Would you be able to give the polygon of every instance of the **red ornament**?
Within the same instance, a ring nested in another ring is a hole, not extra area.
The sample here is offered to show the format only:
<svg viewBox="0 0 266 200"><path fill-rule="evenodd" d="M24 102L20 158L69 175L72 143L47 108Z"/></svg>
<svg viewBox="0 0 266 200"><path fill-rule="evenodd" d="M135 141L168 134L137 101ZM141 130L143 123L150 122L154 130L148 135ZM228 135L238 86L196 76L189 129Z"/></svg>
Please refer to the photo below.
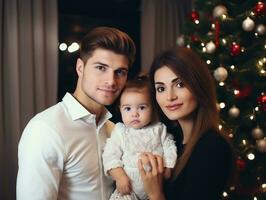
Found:
<svg viewBox="0 0 266 200"><path fill-rule="evenodd" d="M252 86L251 85L248 85L244 86L239 89L238 88L239 92L236 96L237 98L242 99L247 97L250 96L251 92L252 94Z"/></svg>
<svg viewBox="0 0 266 200"><path fill-rule="evenodd" d="M199 13L196 11L192 11L191 14L191 19L194 23L196 20L199 20Z"/></svg>
<svg viewBox="0 0 266 200"><path fill-rule="evenodd" d="M215 44L217 49L219 46L219 39L220 35L219 37L220 33L220 23L217 19L215 22Z"/></svg>
<svg viewBox="0 0 266 200"><path fill-rule="evenodd" d="M191 41L195 42L199 42L199 40L198 36L192 35L191 37Z"/></svg>
<svg viewBox="0 0 266 200"><path fill-rule="evenodd" d="M239 44L235 43L233 43L230 48L230 53L232 56L236 56L240 54L241 50L241 46Z"/></svg>
<svg viewBox="0 0 266 200"><path fill-rule="evenodd" d="M246 164L245 160L244 160L240 158L239 157L236 161L236 166L239 171L244 171L246 168Z"/></svg>
<svg viewBox="0 0 266 200"><path fill-rule="evenodd" d="M265 3L261 2L258 2L255 6L253 10L256 15L265 15L266 13L266 8Z"/></svg>
<svg viewBox="0 0 266 200"><path fill-rule="evenodd" d="M263 95L257 98L257 102L259 106L259 109L262 111L266 111L266 95Z"/></svg>

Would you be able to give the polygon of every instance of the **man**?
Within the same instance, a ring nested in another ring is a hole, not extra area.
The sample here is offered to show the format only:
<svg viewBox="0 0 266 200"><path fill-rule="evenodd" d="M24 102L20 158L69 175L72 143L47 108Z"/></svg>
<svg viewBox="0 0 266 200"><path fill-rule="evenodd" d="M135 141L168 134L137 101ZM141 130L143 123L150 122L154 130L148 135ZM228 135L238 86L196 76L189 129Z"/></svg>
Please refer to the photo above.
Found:
<svg viewBox="0 0 266 200"><path fill-rule="evenodd" d="M89 32L85 37L81 43L80 56L77 60L76 65L76 71L78 75L78 79L76 88L73 94L67 93L61 102L36 115L28 124L23 132L19 144L18 157L19 167L17 179L17 200L32 200L36 199L49 200L63 199L74 200L107 200L112 191L112 180L104 176L102 168L102 162L101 155L105 141L112 127L112 123L108 120L111 116L104 105L110 105L117 98L124 86L127 79L128 71L134 60L135 52L135 45L131 38L125 33L114 28L104 27L98 27Z"/></svg>

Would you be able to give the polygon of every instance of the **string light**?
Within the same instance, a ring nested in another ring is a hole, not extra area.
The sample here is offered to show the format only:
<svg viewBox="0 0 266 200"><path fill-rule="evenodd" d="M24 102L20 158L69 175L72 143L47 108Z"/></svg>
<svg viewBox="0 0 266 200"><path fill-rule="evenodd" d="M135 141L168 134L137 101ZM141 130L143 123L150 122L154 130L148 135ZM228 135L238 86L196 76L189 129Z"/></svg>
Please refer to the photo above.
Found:
<svg viewBox="0 0 266 200"><path fill-rule="evenodd" d="M228 17L224 14L222 16L223 21L224 20Z"/></svg>
<svg viewBox="0 0 266 200"><path fill-rule="evenodd" d="M65 51L67 48L67 44L66 43L62 43L59 45L59 49L62 51Z"/></svg>
<svg viewBox="0 0 266 200"><path fill-rule="evenodd" d="M68 51L71 53L77 51L79 48L79 44L75 42L74 42L68 47Z"/></svg>
<svg viewBox="0 0 266 200"><path fill-rule="evenodd" d="M237 95L241 92L239 90L235 89L234 92L235 95Z"/></svg>
<svg viewBox="0 0 266 200"><path fill-rule="evenodd" d="M207 49L205 48L207 47L203 47L202 50L204 53L205 53Z"/></svg>
<svg viewBox="0 0 266 200"><path fill-rule="evenodd" d="M224 102L221 102L219 105L221 109L225 108L225 106L226 106Z"/></svg>
<svg viewBox="0 0 266 200"><path fill-rule="evenodd" d="M227 40L226 39L222 39L222 42L224 45L227 44Z"/></svg>
<svg viewBox="0 0 266 200"><path fill-rule="evenodd" d="M248 152L247 157L249 160L254 160L255 159L255 155L253 153L249 153Z"/></svg>
<svg viewBox="0 0 266 200"><path fill-rule="evenodd" d="M224 86L226 84L224 82L220 82L219 84L220 86Z"/></svg>
<svg viewBox="0 0 266 200"><path fill-rule="evenodd" d="M223 192L222 196L223 194L223 197L228 197L228 193L227 192Z"/></svg>
<svg viewBox="0 0 266 200"><path fill-rule="evenodd" d="M257 107L259 106L255 107L255 111L259 111L259 107Z"/></svg>
<svg viewBox="0 0 266 200"><path fill-rule="evenodd" d="M186 46L187 48L191 48L191 47L188 43Z"/></svg>
<svg viewBox="0 0 266 200"><path fill-rule="evenodd" d="M245 139L243 139L242 142L243 145L246 145L247 143Z"/></svg>
<svg viewBox="0 0 266 200"><path fill-rule="evenodd" d="M249 120L252 120L256 117L253 115L252 114L249 118L251 119Z"/></svg>
<svg viewBox="0 0 266 200"><path fill-rule="evenodd" d="M256 196L252 199L254 200L258 200Z"/></svg>
<svg viewBox="0 0 266 200"><path fill-rule="evenodd" d="M209 60L206 61L207 64L211 64L211 61Z"/></svg>
<svg viewBox="0 0 266 200"><path fill-rule="evenodd" d="M203 43L201 43L201 46L204 47L206 45Z"/></svg>
<svg viewBox="0 0 266 200"><path fill-rule="evenodd" d="M221 123L218 127L219 127L219 130L222 130L223 125L222 127Z"/></svg>
<svg viewBox="0 0 266 200"><path fill-rule="evenodd" d="M261 185L262 189L266 189L266 183L264 183Z"/></svg>

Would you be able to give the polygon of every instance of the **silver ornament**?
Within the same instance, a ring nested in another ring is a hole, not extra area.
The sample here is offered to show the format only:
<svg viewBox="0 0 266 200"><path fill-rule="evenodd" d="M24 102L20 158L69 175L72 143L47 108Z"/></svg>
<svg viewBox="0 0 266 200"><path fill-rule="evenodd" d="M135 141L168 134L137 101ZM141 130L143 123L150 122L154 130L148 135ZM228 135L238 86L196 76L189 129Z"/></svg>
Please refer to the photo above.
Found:
<svg viewBox="0 0 266 200"><path fill-rule="evenodd" d="M237 118L239 116L240 112L240 110L235 106L234 106L230 108L229 111L229 115L234 118Z"/></svg>
<svg viewBox="0 0 266 200"><path fill-rule="evenodd" d="M180 35L179 38L178 36L176 42L178 46L184 46L185 44L185 42L184 35Z"/></svg>
<svg viewBox="0 0 266 200"><path fill-rule="evenodd" d="M247 31L248 32L253 30L255 26L255 22L249 17L248 17L242 22L242 26L243 30Z"/></svg>
<svg viewBox="0 0 266 200"><path fill-rule="evenodd" d="M259 127L257 127L251 130L253 131L251 133L253 138L257 140L262 139L264 136L263 130Z"/></svg>
<svg viewBox="0 0 266 200"><path fill-rule="evenodd" d="M226 80L226 79L228 75L228 74L227 70L223 67L218 67L218 68L214 70L214 76L216 80L220 82Z"/></svg>
<svg viewBox="0 0 266 200"><path fill-rule="evenodd" d="M212 41L211 41L207 43L206 46L206 52L210 54L214 53L216 49L216 46L214 42Z"/></svg>
<svg viewBox="0 0 266 200"><path fill-rule="evenodd" d="M259 24L258 26L257 24L256 31L259 35L264 35L266 33L266 29L265 25L261 24Z"/></svg>
<svg viewBox="0 0 266 200"><path fill-rule="evenodd" d="M266 151L266 138L262 138L264 139L257 140L256 145L257 150L260 152L265 153Z"/></svg>
<svg viewBox="0 0 266 200"><path fill-rule="evenodd" d="M223 15L227 15L227 8L226 7L222 5L219 5L215 7L213 11L213 17L216 18L221 17Z"/></svg>

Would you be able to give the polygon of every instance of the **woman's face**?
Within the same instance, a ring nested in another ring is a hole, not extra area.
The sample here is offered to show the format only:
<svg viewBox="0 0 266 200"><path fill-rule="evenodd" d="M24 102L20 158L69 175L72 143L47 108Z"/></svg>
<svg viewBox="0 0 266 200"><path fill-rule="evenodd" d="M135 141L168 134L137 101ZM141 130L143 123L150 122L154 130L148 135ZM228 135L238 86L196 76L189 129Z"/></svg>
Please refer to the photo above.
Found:
<svg viewBox="0 0 266 200"><path fill-rule="evenodd" d="M180 121L185 120L190 120L192 116L193 111L197 108L197 100L184 83L169 67L163 66L156 71L154 76L154 80L156 93L156 99L159 105L166 116L171 120L176 120Z"/></svg>

